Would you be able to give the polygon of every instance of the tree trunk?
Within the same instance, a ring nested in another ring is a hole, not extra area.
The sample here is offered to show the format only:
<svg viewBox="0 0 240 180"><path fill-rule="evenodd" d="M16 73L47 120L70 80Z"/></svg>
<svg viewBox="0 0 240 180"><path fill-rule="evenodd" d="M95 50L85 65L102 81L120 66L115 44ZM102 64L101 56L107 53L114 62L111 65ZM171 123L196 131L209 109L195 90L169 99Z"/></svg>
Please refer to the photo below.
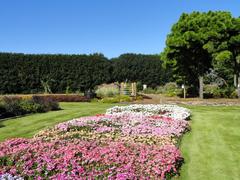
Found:
<svg viewBox="0 0 240 180"><path fill-rule="evenodd" d="M238 94L238 98L240 98L240 77L239 75L238 80L237 90Z"/></svg>
<svg viewBox="0 0 240 180"><path fill-rule="evenodd" d="M203 76L199 76L199 98L202 99L203 99Z"/></svg>

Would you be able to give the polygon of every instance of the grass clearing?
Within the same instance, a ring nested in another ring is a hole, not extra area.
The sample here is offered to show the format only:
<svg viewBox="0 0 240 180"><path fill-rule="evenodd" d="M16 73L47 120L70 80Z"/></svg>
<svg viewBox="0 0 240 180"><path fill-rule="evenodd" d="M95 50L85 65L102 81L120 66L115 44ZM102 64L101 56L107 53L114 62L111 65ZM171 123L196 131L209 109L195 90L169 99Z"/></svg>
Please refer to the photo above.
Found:
<svg viewBox="0 0 240 180"><path fill-rule="evenodd" d="M240 148L240 106L216 107L218 106L188 106L192 110L191 133L185 134L181 143L181 150L185 159L185 163L182 168L181 175L180 179L185 180L187 179L192 180L200 180L204 179L219 180L236 180L240 179L240 156L239 152Z"/></svg>
<svg viewBox="0 0 240 180"><path fill-rule="evenodd" d="M31 137L40 130L71 119L83 116L96 115L94 114L105 113L106 109L113 106L113 104L99 103L90 103L84 102L86 103L60 103L60 107L64 110L54 111L53 111L46 113L39 113L16 118L13 118L3 121L0 120L0 141L2 141L9 138L18 137L27 137L27 138Z"/></svg>

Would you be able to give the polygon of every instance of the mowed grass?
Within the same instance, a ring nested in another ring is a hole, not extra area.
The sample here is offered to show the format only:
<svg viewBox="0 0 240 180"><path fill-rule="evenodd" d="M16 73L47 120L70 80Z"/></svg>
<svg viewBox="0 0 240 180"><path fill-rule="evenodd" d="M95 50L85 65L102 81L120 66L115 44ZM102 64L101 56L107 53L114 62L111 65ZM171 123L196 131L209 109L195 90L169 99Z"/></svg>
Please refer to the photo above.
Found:
<svg viewBox="0 0 240 180"><path fill-rule="evenodd" d="M31 137L35 134L42 129L47 128L53 126L58 123L73 119L78 117L85 116L93 115L101 113L105 113L106 109L115 105L111 104L95 103L60 103L60 105L63 110L56 111L52 111L47 113L41 113L29 115L23 116L25 117L14 118L3 121L0 120L0 141L2 141L9 138L20 137Z"/></svg>
<svg viewBox="0 0 240 180"><path fill-rule="evenodd" d="M184 164L181 171L181 176L175 179L186 180L240 180L240 106L221 107L203 106L187 106L192 111L191 132L185 134L181 143L181 150L185 160ZM19 118L11 119L4 121L0 121L0 141L14 137L31 137L40 130L54 125L60 122L83 116L94 115L100 113L104 113L106 109L117 104L89 103L61 103L61 107L65 110L51 112L40 114L34 114Z"/></svg>
<svg viewBox="0 0 240 180"><path fill-rule="evenodd" d="M211 107L191 106L189 107L192 111L191 132L185 135L181 143L181 150L185 159L185 163L182 168L180 179L183 180L239 180L240 178L240 107L233 106L227 107Z"/></svg>

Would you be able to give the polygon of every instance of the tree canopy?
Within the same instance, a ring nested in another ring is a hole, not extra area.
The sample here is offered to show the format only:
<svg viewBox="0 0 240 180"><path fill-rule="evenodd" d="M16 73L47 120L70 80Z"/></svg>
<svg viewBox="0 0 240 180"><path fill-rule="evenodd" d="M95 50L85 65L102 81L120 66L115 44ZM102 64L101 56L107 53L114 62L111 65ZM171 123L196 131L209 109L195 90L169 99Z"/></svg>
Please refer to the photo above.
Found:
<svg viewBox="0 0 240 180"><path fill-rule="evenodd" d="M223 54L225 49L225 56L232 56L232 51L227 51L228 47L233 47L230 44L234 44L234 47L238 43L229 43L237 39L239 34L237 25L233 25L234 19L229 12L216 11L216 12L210 11L206 13L194 12L189 14L183 13L177 23L173 25L170 34L167 36L165 52L163 53L163 57L165 57L166 63L169 67L169 64L174 70L176 76L181 77L182 81L187 84L194 87L198 87L201 91L199 93L202 98L202 86L201 77L205 74L214 66L213 59L219 59ZM228 41L229 45L227 46L225 44L224 39L228 39L230 32L236 35L230 42L231 37ZM236 47L232 48L236 50Z"/></svg>

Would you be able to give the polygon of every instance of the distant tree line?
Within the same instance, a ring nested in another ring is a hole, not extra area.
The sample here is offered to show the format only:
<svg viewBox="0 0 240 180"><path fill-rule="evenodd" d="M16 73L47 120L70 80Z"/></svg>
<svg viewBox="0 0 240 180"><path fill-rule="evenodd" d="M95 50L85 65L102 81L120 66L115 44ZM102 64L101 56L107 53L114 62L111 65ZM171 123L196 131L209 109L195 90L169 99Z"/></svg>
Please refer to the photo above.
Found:
<svg viewBox="0 0 240 180"><path fill-rule="evenodd" d="M160 55L125 54L111 60L108 59L101 54L83 55L63 55L41 54L37 55L29 54L5 53L0 53L0 94L27 93L37 93L44 92L61 93L81 91L85 91L93 88L97 85L104 83L128 81L140 81L141 83L145 83L152 87L163 84L168 80L169 73L162 67L163 61L160 60Z"/></svg>

